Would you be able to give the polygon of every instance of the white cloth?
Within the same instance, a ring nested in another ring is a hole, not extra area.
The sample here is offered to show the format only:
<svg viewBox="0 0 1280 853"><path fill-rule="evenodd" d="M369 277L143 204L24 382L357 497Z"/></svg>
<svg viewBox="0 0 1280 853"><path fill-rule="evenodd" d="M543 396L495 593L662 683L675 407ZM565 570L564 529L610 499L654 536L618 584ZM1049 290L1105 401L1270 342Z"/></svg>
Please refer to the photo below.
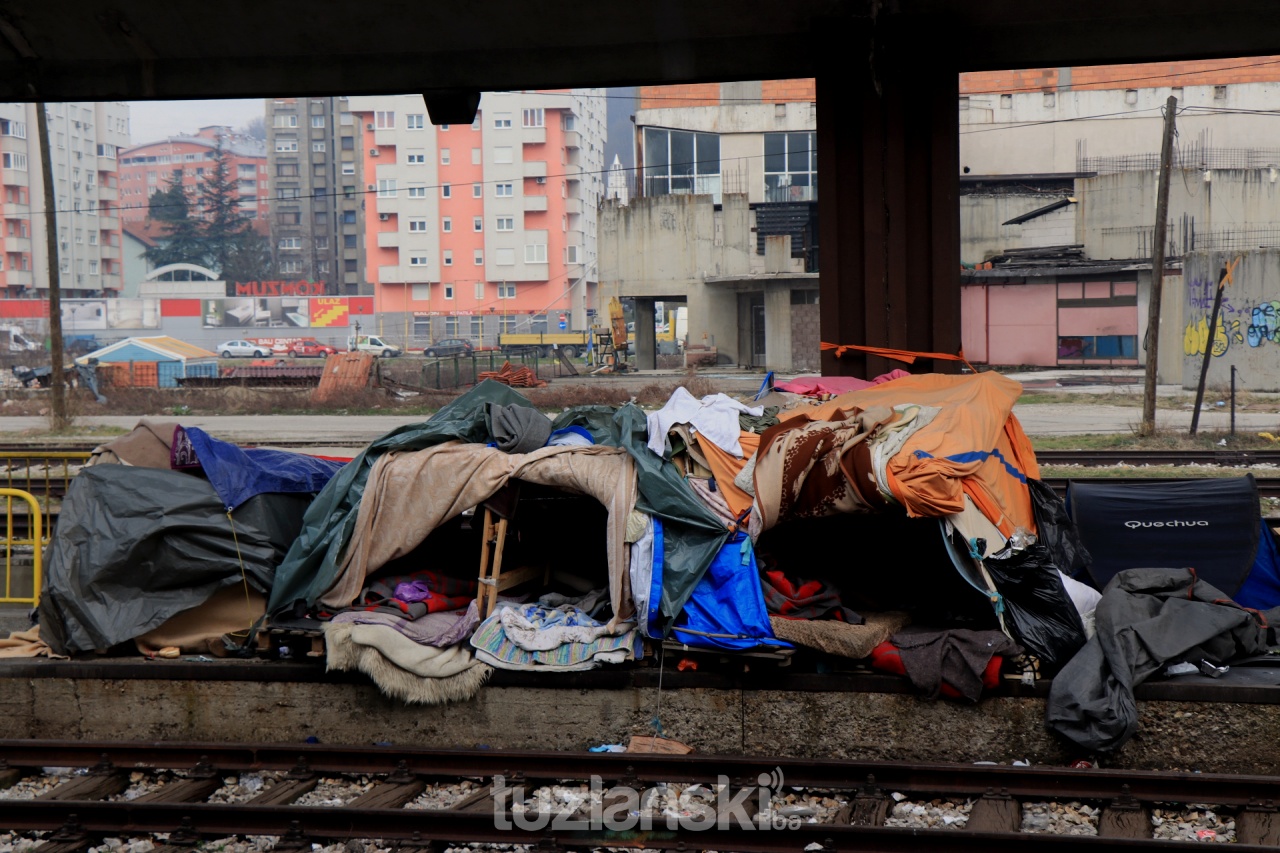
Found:
<svg viewBox="0 0 1280 853"><path fill-rule="evenodd" d="M715 445L739 458L744 456L739 440L740 428L738 416L741 412L757 418L763 414L763 407L750 407L723 394L708 395L700 401L694 397L681 385L674 392L662 409L647 416L649 438L647 445L651 451L662 457L670 450L668 432L675 424L688 424L697 432L703 434Z"/></svg>
<svg viewBox="0 0 1280 853"><path fill-rule="evenodd" d="M631 545L629 569L632 598L635 609L635 616L643 634L648 635L648 611L654 559L655 532L652 517L644 514L645 526L643 535Z"/></svg>
<svg viewBox="0 0 1280 853"><path fill-rule="evenodd" d="M1059 571L1064 588L1080 616L1086 632L1086 638L1090 640L1095 632L1094 614L1102 595L1099 591L1066 575Z"/></svg>

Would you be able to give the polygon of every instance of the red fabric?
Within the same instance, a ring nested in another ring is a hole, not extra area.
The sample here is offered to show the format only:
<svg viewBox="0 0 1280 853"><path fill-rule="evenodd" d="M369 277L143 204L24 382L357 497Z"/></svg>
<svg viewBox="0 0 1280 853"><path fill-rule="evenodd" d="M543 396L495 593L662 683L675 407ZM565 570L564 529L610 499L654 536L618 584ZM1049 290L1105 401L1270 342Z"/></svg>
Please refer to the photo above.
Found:
<svg viewBox="0 0 1280 853"><path fill-rule="evenodd" d="M905 676L906 672L901 660L898 648L891 641L885 641L872 650L870 657L872 667L877 670L894 674ZM983 687L987 690L993 689L999 684L1003 658L999 655L992 655L983 674ZM949 684L944 682L941 687L941 696L953 699L962 699L962 694Z"/></svg>
<svg viewBox="0 0 1280 853"><path fill-rule="evenodd" d="M880 375L869 381L855 377L839 376L800 377L794 380L775 384L775 389L782 391L810 396L817 396L827 394L836 395L868 388L909 375L909 373L900 369L896 369L888 373Z"/></svg>

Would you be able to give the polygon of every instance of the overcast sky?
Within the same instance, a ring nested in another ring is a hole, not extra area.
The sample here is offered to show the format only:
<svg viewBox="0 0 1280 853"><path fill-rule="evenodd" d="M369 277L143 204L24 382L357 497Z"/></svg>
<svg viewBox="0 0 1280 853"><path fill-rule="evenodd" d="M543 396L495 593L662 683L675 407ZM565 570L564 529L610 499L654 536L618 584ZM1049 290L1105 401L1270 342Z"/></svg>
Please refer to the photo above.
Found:
<svg viewBox="0 0 1280 853"><path fill-rule="evenodd" d="M200 127L212 125L226 125L240 129L250 118L264 116L264 99L252 99L169 101L130 101L131 144L138 145L181 134L194 134Z"/></svg>

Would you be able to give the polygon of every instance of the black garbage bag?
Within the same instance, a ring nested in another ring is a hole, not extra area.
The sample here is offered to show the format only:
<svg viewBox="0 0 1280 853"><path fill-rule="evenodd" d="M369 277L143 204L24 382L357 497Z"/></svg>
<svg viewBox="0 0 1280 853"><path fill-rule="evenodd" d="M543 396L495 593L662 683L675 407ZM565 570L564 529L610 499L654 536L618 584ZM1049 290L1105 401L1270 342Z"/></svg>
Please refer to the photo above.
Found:
<svg viewBox="0 0 1280 853"><path fill-rule="evenodd" d="M1036 522L1038 539L1048 550L1058 569L1066 576L1089 583L1088 572L1092 559L1064 502L1049 486L1039 480L1029 479L1028 483Z"/></svg>
<svg viewBox="0 0 1280 853"><path fill-rule="evenodd" d="M1028 653L1040 659L1040 675L1050 676L1057 672L1084 646L1086 639L1083 623L1063 584L1056 561L1048 546L1039 541L1031 546L1004 559L988 558L984 563L1003 599L1005 625L1013 638Z"/></svg>

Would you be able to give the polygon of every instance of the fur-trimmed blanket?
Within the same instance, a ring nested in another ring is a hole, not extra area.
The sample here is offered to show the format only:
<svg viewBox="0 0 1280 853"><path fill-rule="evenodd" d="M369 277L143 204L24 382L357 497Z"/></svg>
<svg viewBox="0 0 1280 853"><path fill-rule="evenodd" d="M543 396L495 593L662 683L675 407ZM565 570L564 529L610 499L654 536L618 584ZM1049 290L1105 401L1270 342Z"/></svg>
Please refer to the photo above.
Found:
<svg viewBox="0 0 1280 853"><path fill-rule="evenodd" d="M327 669L331 671L358 670L368 675L385 695L402 700L408 704L440 704L465 701L475 696L491 674L493 668L476 660L467 646L461 645L441 649L416 643L390 626L328 622L324 626L327 654Z"/></svg>

